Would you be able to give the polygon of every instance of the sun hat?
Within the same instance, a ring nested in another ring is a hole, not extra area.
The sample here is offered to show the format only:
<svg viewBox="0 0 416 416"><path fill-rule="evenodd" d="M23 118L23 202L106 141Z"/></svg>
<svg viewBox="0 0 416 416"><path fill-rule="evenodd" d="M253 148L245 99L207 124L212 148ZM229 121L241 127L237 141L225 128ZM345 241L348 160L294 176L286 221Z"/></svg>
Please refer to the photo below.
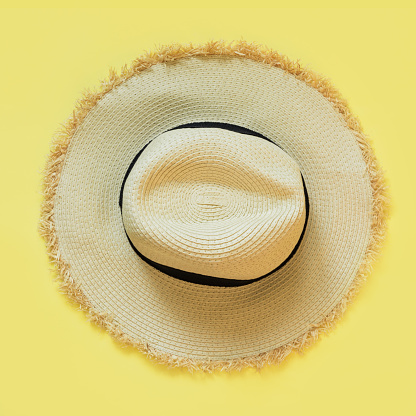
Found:
<svg viewBox="0 0 416 416"><path fill-rule="evenodd" d="M40 228L52 262L56 264L62 290L82 307L90 318L123 344L134 346L158 362L197 370L234 369L280 362L292 351L304 348L335 323L368 274L385 235L387 194L384 178L369 141L339 93L324 78L270 49L243 41L228 43L220 41L199 45L166 45L144 55L117 74L113 69L98 91L89 91L79 100L71 117L55 137L44 174L44 192Z"/></svg>

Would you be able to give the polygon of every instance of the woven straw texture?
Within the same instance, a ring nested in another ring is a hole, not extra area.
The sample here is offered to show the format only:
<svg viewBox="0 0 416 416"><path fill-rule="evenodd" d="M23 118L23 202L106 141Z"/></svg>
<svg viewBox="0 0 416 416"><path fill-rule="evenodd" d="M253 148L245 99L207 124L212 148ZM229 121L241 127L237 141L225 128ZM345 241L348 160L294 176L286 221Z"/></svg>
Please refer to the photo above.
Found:
<svg viewBox="0 0 416 416"><path fill-rule="evenodd" d="M137 347L159 361L172 365L183 365L190 369L239 368L280 361L294 349L300 349L314 339L340 316L367 273L384 234L386 193L382 175L369 145L356 122L339 96L326 82L275 53L245 43L231 44L214 43L195 48L191 46L166 48L137 61L119 77L113 73L101 92L87 95L53 149L47 168L41 230L47 241L52 260L57 263L65 291L87 311L92 319L103 326L120 341ZM150 141L162 138L161 134L182 124L205 121L234 124L260 133L274 142L297 164L304 178L310 201L309 219L301 245L293 258L280 269L260 281L241 287L210 287L184 282L159 272L139 258L128 242L118 201L123 178L133 158Z"/></svg>
<svg viewBox="0 0 416 416"><path fill-rule="evenodd" d="M219 129L190 128L167 132L154 139L139 157L127 180L123 200L123 222L130 239L140 253L155 262L189 272L229 279L254 279L269 273L283 262L290 254L296 245L302 233L306 215L304 192L301 175L297 164L277 146L261 138Z"/></svg>

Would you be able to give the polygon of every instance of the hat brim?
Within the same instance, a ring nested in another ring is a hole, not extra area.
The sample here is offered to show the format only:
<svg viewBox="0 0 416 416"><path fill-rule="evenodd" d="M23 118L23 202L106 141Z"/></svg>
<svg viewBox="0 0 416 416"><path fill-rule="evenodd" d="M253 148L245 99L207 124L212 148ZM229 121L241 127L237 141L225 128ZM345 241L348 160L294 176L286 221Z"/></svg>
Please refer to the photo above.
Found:
<svg viewBox="0 0 416 416"><path fill-rule="evenodd" d="M325 81L274 52L241 42L236 44L212 43L197 48L190 46L165 48L137 60L119 76L112 73L100 92L86 94L57 140L49 159L45 177L45 201L43 206L41 232L46 237L51 258L57 263L63 287L98 322L120 341L133 345L164 363L202 369L257 367L269 362L279 362L293 350L307 345L339 317L368 272L384 234L386 214L386 191L382 174L370 146L359 125L335 90ZM118 201L121 185L130 163L143 146L163 132L181 125L195 122L212 122L233 124L258 132L276 143L298 163L305 181L310 203L308 224L300 248L285 266L260 281L242 287L214 287L185 282L160 272L138 257L128 242Z"/></svg>

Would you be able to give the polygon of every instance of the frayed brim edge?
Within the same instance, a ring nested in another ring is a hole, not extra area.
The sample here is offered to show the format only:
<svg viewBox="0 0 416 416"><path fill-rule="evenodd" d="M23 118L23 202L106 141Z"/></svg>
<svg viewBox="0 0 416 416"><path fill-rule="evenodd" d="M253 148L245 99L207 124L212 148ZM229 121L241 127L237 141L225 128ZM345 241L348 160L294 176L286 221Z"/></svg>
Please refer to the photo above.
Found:
<svg viewBox="0 0 416 416"><path fill-rule="evenodd" d="M235 42L214 41L201 45L177 45L163 46L145 54L132 62L130 66L124 66L119 75L111 68L108 78L102 82L98 91L86 91L76 104L73 113L54 137L44 172L43 183L43 199L39 231L46 242L49 257L56 269L61 290L85 312L90 320L106 330L109 334L123 345L134 347L156 362L172 367L186 367L189 371L200 370L210 372L217 370L240 370L248 367L261 368L266 365L280 363L293 351L301 351L316 341L321 334L330 330L344 313L371 271L373 264L379 253L385 236L389 202L387 188L383 172L378 163L368 138L364 134L358 120L350 111L346 102L328 80L284 56L261 45L239 41ZM312 327L299 338L270 351L254 356L222 361L202 360L177 356L161 352L146 343L138 341L124 333L109 314L95 309L84 294L81 286L71 275L69 265L61 258L54 220L54 199L68 147L73 135L88 113L104 95L130 78L156 64L167 63L183 58L216 55L243 57L275 67L280 68L319 91L343 117L347 125L354 133L365 160L372 188L372 219L370 240L362 263L348 291L337 305L319 324Z"/></svg>

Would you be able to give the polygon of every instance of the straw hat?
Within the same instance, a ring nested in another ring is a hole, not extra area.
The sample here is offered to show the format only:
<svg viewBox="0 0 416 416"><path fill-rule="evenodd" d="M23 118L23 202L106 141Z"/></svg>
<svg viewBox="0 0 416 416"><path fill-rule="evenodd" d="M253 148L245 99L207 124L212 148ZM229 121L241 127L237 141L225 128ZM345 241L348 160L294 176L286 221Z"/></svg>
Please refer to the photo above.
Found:
<svg viewBox="0 0 416 416"><path fill-rule="evenodd" d="M117 75L113 70L98 92L87 92L57 136L46 166L41 227L51 259L56 263L63 290L87 312L90 318L108 330L118 341L135 346L159 362L207 370L240 368L280 362L294 349L300 349L314 340L339 317L368 272L384 234L386 192L383 177L372 150L359 125L336 90L327 81L277 53L253 44L214 42L199 46L167 46L139 58Z"/></svg>

